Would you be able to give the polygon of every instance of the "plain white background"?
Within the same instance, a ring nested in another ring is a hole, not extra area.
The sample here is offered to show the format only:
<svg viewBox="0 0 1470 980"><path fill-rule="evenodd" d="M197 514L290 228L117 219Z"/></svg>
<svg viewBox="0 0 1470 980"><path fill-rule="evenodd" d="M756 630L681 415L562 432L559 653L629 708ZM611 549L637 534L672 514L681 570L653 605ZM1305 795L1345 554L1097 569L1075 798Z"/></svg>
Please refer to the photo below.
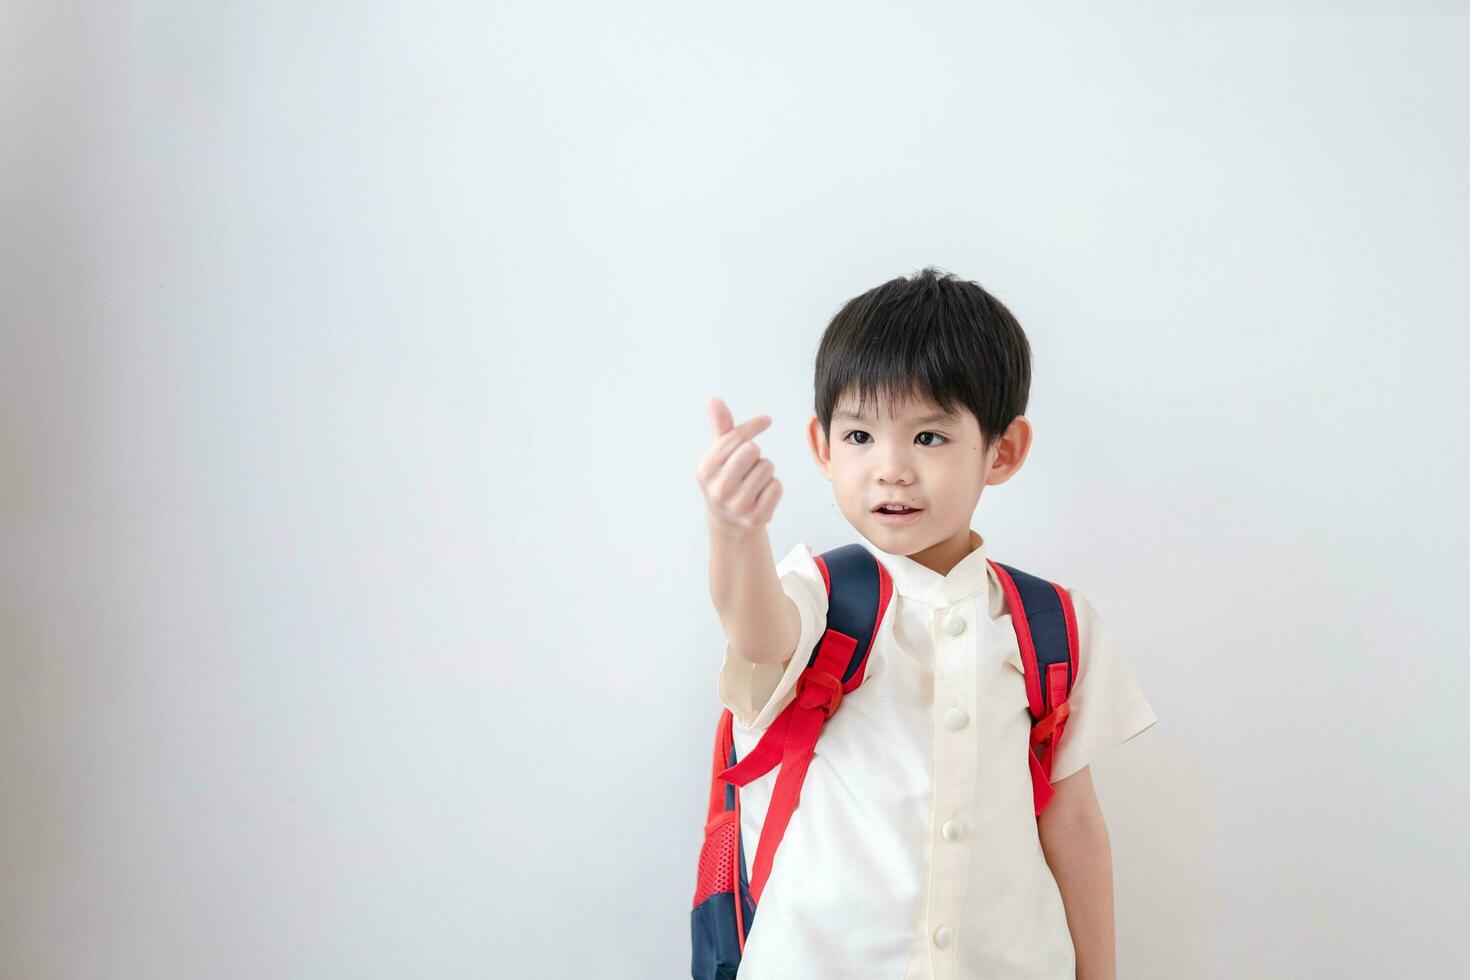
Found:
<svg viewBox="0 0 1470 980"><path fill-rule="evenodd" d="M709 437L705 399L775 419L761 443L787 488L770 530L778 555L800 539L821 551L853 539L803 444L817 337L843 300L929 263L979 281L1014 309L1034 345L1033 452L1017 479L984 495L974 521L996 557L1084 590L1117 636L1162 721L1094 767L1114 847L1120 978L1434 978L1460 975L1467 882L1465 757L1466 403L1470 308L1470 20L1457 3L838 4L40 3L0 6L0 977L10 978L687 977L688 932L723 640L707 591L703 503L691 472Z"/></svg>

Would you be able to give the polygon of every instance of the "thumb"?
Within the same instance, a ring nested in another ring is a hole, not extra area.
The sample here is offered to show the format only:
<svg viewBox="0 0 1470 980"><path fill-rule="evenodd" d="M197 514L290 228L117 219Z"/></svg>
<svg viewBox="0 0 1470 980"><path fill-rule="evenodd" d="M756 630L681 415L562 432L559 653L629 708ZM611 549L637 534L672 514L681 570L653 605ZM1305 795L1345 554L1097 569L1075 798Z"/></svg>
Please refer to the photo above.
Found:
<svg viewBox="0 0 1470 980"><path fill-rule="evenodd" d="M708 413L712 424L714 437L719 437L733 428L733 419L730 411L724 402L718 396L714 396L707 403Z"/></svg>

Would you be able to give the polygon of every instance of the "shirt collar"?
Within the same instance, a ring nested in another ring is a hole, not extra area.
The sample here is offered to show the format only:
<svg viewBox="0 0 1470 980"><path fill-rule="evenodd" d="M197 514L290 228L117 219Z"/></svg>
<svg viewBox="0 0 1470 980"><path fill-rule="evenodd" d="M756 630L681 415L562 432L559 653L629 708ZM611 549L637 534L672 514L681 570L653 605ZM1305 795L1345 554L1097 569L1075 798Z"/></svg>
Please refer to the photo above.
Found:
<svg viewBox="0 0 1470 980"><path fill-rule="evenodd" d="M983 537L972 529L970 533L970 543L972 550L944 576L906 556L887 553L859 532L859 540L887 570L899 595L937 606L946 606L960 601L988 589L990 573L987 560L986 547Z"/></svg>

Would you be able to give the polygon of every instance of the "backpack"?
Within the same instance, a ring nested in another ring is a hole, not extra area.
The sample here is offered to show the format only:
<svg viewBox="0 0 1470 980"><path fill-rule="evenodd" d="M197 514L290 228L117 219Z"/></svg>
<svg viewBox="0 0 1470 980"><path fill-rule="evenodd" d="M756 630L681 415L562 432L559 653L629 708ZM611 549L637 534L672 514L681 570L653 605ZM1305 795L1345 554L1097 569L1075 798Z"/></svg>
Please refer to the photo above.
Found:
<svg viewBox="0 0 1470 980"><path fill-rule="evenodd" d="M777 849L795 809L821 727L864 679L868 654L894 593L889 573L863 545L852 542L814 557L830 598L825 630L797 681L795 696L742 761L736 759L732 734L733 714L724 708L717 725L708 806L691 915L693 980L733 980ZM1056 747L1068 716L1067 700L1078 668L1078 638L1075 611L1067 591L1060 585L990 560L1005 593L1019 644L1032 727L1028 754L1036 815L1041 813L1054 794L1049 777ZM740 788L780 765L749 877L740 830Z"/></svg>

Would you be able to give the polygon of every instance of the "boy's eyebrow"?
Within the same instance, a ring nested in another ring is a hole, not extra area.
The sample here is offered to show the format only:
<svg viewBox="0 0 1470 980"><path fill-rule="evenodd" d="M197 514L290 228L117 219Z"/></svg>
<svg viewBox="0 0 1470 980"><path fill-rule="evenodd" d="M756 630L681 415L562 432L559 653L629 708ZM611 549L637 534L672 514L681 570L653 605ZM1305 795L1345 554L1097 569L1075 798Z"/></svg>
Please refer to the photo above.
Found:
<svg viewBox="0 0 1470 980"><path fill-rule="evenodd" d="M938 422L955 422L959 421L959 416L952 412L937 412L913 420L914 424L930 424ZM834 420L866 421L869 417L848 411L839 411L834 413Z"/></svg>

